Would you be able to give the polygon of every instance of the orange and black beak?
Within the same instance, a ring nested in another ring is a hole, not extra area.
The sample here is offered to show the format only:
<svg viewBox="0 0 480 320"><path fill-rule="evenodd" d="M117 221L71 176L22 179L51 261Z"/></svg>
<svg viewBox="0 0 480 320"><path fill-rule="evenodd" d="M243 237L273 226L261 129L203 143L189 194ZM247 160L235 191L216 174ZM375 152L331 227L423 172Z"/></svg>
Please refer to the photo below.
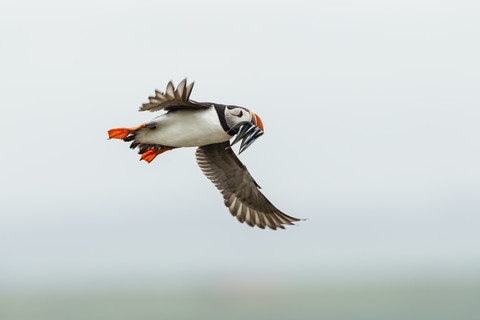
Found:
<svg viewBox="0 0 480 320"><path fill-rule="evenodd" d="M253 118L255 119L255 123L254 124L258 127L263 131L264 131L263 124L259 116L256 114L252 112L254 117Z"/></svg>
<svg viewBox="0 0 480 320"><path fill-rule="evenodd" d="M252 112L253 116L251 121L244 121L239 123L232 128L233 129L239 128L236 137L232 143L231 146L242 140L239 151L239 154L246 150L254 141L264 134L263 128L263 124L258 115Z"/></svg>

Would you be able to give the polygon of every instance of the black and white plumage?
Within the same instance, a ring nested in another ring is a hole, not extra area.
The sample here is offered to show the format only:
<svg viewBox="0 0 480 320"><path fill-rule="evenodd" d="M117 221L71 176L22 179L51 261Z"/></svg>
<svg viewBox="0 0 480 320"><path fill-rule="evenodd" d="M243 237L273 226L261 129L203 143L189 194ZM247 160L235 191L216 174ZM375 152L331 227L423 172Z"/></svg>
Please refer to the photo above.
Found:
<svg viewBox="0 0 480 320"><path fill-rule="evenodd" d="M198 147L196 154L197 161L202 171L214 184L220 191L229 210L241 223L245 222L252 227L256 225L262 229L266 227L273 229L282 228L286 225L291 225L299 219L286 215L279 210L260 192L260 188L248 171L232 150L229 140L236 135L233 145L241 140L240 153L250 146L263 132L263 125L258 115L243 107L225 105L207 102L197 102L189 98L194 84L187 85L186 78L175 89L172 82L168 83L165 94L156 90L155 96L149 97L149 102L142 105L139 111L158 111L163 110L167 112L146 123L134 128L121 128L109 130L109 137L131 142L131 148L138 148L143 160L150 162L159 154L172 149L182 147Z"/></svg>

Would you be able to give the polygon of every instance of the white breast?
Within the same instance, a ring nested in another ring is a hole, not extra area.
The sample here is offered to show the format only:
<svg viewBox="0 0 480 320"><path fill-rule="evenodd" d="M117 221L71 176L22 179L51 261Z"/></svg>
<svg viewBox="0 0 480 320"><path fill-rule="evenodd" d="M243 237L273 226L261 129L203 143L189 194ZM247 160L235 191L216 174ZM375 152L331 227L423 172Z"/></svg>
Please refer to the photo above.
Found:
<svg viewBox="0 0 480 320"><path fill-rule="evenodd" d="M192 147L227 141L232 137L224 131L221 125L216 111L213 106L206 109L192 110L193 109L171 111L152 120L150 123L157 125L155 129L146 128L139 131L135 138L137 142L144 143L159 144L174 147Z"/></svg>

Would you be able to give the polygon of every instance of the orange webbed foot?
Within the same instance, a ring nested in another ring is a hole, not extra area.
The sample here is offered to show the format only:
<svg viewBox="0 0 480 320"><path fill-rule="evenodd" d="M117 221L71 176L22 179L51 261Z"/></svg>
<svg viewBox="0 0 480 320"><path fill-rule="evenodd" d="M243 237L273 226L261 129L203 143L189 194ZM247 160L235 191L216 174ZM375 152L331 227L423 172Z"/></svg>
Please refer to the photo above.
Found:
<svg viewBox="0 0 480 320"><path fill-rule="evenodd" d="M116 129L112 129L108 131L109 139L123 139L127 137L131 132L132 131L126 128L118 128Z"/></svg>
<svg viewBox="0 0 480 320"><path fill-rule="evenodd" d="M112 129L108 131L109 139L122 139L126 138L129 134L146 126L146 124L142 124L142 125L132 128L120 128Z"/></svg>
<svg viewBox="0 0 480 320"><path fill-rule="evenodd" d="M141 155L141 159L139 160L144 160L148 162L149 163L154 160L156 156L166 151L171 150L174 148L166 147L164 147L160 149L154 148L152 148L147 151Z"/></svg>

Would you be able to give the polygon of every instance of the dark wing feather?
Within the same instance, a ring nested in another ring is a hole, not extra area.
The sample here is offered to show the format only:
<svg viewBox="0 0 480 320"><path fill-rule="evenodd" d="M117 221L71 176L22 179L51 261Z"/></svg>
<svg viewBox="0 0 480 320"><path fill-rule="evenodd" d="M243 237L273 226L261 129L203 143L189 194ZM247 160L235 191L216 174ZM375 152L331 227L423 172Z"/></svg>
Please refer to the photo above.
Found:
<svg viewBox="0 0 480 320"><path fill-rule="evenodd" d="M155 90L155 95L150 97L149 98L149 103L145 103L140 107L139 111L148 111L152 112L162 110L170 111L172 110L184 108L204 108L209 106L209 104L198 103L194 101L189 99L191 93L193 88L194 82L193 82L187 86L187 82L185 78L175 89L171 80L167 85L165 93Z"/></svg>
<svg viewBox="0 0 480 320"><path fill-rule="evenodd" d="M231 148L226 149L229 145L229 141L221 143L208 145L199 147L196 152L197 161L202 171L215 185L220 191L224 199L225 204L233 215L241 222L245 222L252 227L255 225L263 229L267 226L273 229L280 228L284 229L284 225L292 225L294 221L301 220L287 215L278 210L260 191L259 186L251 176L246 168L234 153Z"/></svg>

